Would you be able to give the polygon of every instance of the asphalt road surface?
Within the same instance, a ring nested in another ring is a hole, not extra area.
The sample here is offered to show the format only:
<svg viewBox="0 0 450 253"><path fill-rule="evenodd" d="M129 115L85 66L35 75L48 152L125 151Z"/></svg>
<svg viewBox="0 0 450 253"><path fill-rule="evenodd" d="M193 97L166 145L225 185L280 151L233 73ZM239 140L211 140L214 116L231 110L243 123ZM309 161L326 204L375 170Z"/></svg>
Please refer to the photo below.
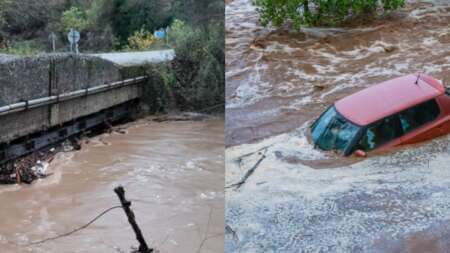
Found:
<svg viewBox="0 0 450 253"><path fill-rule="evenodd" d="M175 51L171 49L166 50L151 51L133 52L113 53L93 54L93 55L112 62L119 65L124 66L142 65L149 63L158 63L170 61L175 58Z"/></svg>

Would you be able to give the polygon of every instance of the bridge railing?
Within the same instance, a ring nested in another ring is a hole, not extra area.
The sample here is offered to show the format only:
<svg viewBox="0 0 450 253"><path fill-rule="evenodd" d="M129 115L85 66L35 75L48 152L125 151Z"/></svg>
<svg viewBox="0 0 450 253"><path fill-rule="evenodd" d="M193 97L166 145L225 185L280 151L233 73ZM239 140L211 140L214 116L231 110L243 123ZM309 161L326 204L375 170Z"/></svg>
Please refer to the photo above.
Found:
<svg viewBox="0 0 450 253"><path fill-rule="evenodd" d="M142 76L133 78L111 83L87 88L66 93L25 101L4 106L0 107L0 116L19 112L40 107L55 104L66 101L107 91L118 88L124 87L129 85L133 85L141 83L147 80L149 78L146 76Z"/></svg>

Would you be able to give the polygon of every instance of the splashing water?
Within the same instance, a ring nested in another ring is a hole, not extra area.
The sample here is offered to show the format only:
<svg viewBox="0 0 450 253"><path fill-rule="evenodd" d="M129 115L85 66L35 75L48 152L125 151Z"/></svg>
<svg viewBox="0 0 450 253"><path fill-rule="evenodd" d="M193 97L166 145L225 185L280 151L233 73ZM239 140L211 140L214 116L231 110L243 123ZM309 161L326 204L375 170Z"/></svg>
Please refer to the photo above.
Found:
<svg viewBox="0 0 450 253"><path fill-rule="evenodd" d="M212 119L200 122L167 122L159 123L143 120L128 124L126 134L116 133L102 135L89 140L89 144L84 144L81 151L58 154L57 158L50 164L49 169L54 174L31 185L7 186L0 187L0 199L3 204L0 213L3 219L0 229L0 242L1 252L15 253L30 252L131 252L130 247L138 244L125 215L122 210L114 210L103 217L89 227L70 236L42 244L25 247L18 246L67 232L86 223L102 211L119 203L113 189L120 184L124 186L139 224L149 245L162 253L183 251L196 252L206 236L201 252L214 253L223 251L224 215L224 201L223 184L224 176L223 119Z"/></svg>
<svg viewBox="0 0 450 253"><path fill-rule="evenodd" d="M325 108L341 97L372 84L410 73L425 72L439 79L447 80L450 76L450 25L450 7L448 2L420 3L411 2L404 9L372 22L368 25L354 25L341 28L312 28L304 29L300 32L292 32L286 28L275 29L262 27L258 22L258 16L250 0L234 0L226 6L226 52L227 110L226 145L231 146L249 142L293 130L315 117Z"/></svg>
<svg viewBox="0 0 450 253"><path fill-rule="evenodd" d="M415 146L404 147L391 153L360 160L353 158L342 158L313 149L307 137L308 125L328 106L338 99L370 85L402 75L417 72L425 72L439 79L447 80L450 75L450 3L446 1L409 1L405 8L367 25L352 25L337 29L321 28L308 28L296 33L286 29L263 28L258 22L258 17L250 0L234 0L226 6L227 111L226 134L226 185L230 186L237 182L264 156L266 156L241 188L232 187L226 190L227 205L226 214L226 252L448 252L450 229L450 183L450 137L446 136Z"/></svg>

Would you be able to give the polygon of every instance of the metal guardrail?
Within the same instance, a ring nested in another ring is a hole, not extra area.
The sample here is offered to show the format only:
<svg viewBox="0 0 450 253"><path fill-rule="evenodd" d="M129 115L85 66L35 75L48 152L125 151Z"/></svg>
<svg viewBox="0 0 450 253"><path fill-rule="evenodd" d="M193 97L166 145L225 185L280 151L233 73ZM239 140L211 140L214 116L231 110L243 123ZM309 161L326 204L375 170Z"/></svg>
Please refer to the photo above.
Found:
<svg viewBox="0 0 450 253"><path fill-rule="evenodd" d="M16 103L0 107L0 116L19 112L48 105L60 103L61 102L95 94L106 91L131 85L137 84L147 80L148 76L142 76L133 78L107 84L92 87L74 91L57 95L35 99Z"/></svg>

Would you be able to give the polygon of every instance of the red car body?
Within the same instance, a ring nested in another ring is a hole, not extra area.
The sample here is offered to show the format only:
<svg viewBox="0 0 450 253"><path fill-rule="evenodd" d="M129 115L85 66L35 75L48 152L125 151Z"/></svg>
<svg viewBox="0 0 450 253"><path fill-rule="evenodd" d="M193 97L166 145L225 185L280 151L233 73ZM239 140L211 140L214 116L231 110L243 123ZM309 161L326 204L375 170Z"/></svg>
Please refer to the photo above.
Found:
<svg viewBox="0 0 450 253"><path fill-rule="evenodd" d="M450 132L450 96L447 92L443 84L431 77L424 74L411 74L381 83L362 90L346 97L334 103L333 108L338 116L349 121L360 130L354 131L356 136L354 141L348 143L349 147L343 148L344 154L347 155L354 153L361 155L366 151L383 150L399 145L416 143L440 136ZM381 145L369 150L365 150L359 147L369 146L363 144L363 139L369 139L373 142L376 130L384 133L388 132L386 126L380 126L385 124L392 129L400 133L395 133L395 138L389 137L387 142L380 141ZM430 108L434 112L425 111L420 113L419 108ZM421 120L420 115L426 115L427 120ZM316 134L316 140L323 137ZM395 127L391 127L400 124L401 128ZM321 123L314 123L313 130L316 125ZM416 122L423 122L421 125ZM396 124L392 123L396 119Z"/></svg>

